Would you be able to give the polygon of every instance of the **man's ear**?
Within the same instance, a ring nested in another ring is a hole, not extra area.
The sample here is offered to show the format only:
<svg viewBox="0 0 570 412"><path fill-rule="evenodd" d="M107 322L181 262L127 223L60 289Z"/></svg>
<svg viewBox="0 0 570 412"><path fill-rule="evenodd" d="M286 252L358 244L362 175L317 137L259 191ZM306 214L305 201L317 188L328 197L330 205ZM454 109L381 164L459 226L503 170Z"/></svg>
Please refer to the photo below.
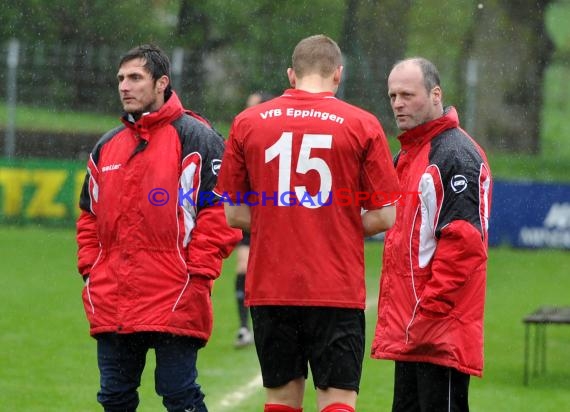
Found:
<svg viewBox="0 0 570 412"><path fill-rule="evenodd" d="M296 86L296 76L294 71L292 68L288 68L287 71L287 76L291 87L295 88Z"/></svg>
<svg viewBox="0 0 570 412"><path fill-rule="evenodd" d="M170 82L168 76L164 75L163 74L156 82L156 88L159 93L164 93L165 89L166 89Z"/></svg>
<svg viewBox="0 0 570 412"><path fill-rule="evenodd" d="M342 66L338 66L338 68L334 71L333 76L333 80L334 84L338 86L340 83L342 79L342 75L344 67L341 65Z"/></svg>
<svg viewBox="0 0 570 412"><path fill-rule="evenodd" d="M442 91L440 86L436 86L432 89L431 93L432 99L432 103L435 105L440 105L442 102Z"/></svg>

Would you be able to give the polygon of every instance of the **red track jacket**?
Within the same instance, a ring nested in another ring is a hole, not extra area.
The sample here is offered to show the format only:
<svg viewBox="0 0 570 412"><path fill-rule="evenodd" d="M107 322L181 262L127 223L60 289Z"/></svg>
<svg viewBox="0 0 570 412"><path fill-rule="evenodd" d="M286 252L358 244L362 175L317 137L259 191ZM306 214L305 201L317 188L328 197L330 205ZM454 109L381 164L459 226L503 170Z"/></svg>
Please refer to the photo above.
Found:
<svg viewBox="0 0 570 412"><path fill-rule="evenodd" d="M372 357L404 361L428 362L454 368L464 373L481 376L483 368L483 321L486 281L488 217L491 205L491 174L485 155L476 143L460 128L455 108L448 108L444 116L408 131L399 136L402 148L396 160L397 171L402 188L407 194L398 205L396 224L386 233L377 326L372 349Z"/></svg>
<svg viewBox="0 0 570 412"><path fill-rule="evenodd" d="M78 268L81 275L89 275L83 293L83 300L92 335L104 332L130 333L144 331L154 331L190 336L205 340L210 337L212 326L212 310L210 295L213 280L219 276L223 258L228 256L241 234L227 225L222 205L211 201L224 147L223 139L200 117L185 110L174 92L160 110L143 116L136 123L123 118L124 125L106 133L96 145L88 160L87 173L80 201L82 212L77 222Z"/></svg>

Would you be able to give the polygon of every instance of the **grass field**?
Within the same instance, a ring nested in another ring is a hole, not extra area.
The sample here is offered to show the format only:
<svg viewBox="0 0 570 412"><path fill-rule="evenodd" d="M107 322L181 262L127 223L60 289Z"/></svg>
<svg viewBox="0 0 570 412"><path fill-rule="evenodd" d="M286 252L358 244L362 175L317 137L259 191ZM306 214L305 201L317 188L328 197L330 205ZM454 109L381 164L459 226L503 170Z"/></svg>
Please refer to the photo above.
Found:
<svg viewBox="0 0 570 412"><path fill-rule="evenodd" d="M0 227L0 299L2 311L0 322L0 410L18 412L100 411L95 399L98 383L94 340L89 337L80 297L82 283L75 270L75 247L73 230L31 227ZM522 385L524 329L520 319L541 304L570 304L570 253L561 251L525 251L499 248L491 250L488 280L486 319L486 366L484 379L472 379L471 392L471 410L477 412L527 411L556 412L567 410L570 403L570 328L552 326L548 330L547 374L532 378L528 388ZM258 369L254 348L234 350L232 346L237 320L233 291L233 257L226 262L224 273L214 288L215 327L212 339L206 348L200 352L199 379L207 395L210 412L240 411L249 412L261 410L264 398L258 376ZM366 358L358 410L364 412L388 412L391 399L393 363ZM152 357L150 354L141 389L141 412L162 411L161 400L154 394ZM375 298L377 291L381 243L367 243L367 279L370 297ZM373 306L367 314L368 335L367 344L369 348L376 315ZM315 412L314 395L309 381L305 411Z"/></svg>

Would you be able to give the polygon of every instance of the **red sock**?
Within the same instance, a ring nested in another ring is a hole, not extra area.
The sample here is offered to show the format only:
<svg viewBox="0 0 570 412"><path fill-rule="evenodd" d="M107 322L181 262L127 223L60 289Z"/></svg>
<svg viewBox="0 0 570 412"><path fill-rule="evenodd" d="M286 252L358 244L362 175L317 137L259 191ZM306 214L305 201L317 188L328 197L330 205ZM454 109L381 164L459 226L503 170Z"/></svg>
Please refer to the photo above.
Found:
<svg viewBox="0 0 570 412"><path fill-rule="evenodd" d="M324 408L321 412L355 412L354 408L346 404L340 403L333 403Z"/></svg>
<svg viewBox="0 0 570 412"><path fill-rule="evenodd" d="M265 404L264 411L265 412L302 412L302 408L298 409L286 405L278 404Z"/></svg>

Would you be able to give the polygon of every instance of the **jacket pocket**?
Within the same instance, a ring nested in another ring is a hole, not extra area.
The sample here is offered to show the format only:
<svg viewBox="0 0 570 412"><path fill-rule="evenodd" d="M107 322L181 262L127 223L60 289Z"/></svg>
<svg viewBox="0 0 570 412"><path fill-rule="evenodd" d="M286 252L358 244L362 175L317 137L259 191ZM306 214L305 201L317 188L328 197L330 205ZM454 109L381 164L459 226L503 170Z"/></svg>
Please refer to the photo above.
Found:
<svg viewBox="0 0 570 412"><path fill-rule="evenodd" d="M202 276L189 276L187 281L177 300L172 308L172 315L170 318L169 326L187 330L188 334L203 339L207 339L210 335L213 323L213 317L211 299L212 280Z"/></svg>
<svg viewBox="0 0 570 412"><path fill-rule="evenodd" d="M420 355L431 356L446 356L450 349L450 339L454 321L452 317L448 315L444 316L431 316L419 310L417 312L413 321L409 328L408 335L408 340L407 344L409 352Z"/></svg>

